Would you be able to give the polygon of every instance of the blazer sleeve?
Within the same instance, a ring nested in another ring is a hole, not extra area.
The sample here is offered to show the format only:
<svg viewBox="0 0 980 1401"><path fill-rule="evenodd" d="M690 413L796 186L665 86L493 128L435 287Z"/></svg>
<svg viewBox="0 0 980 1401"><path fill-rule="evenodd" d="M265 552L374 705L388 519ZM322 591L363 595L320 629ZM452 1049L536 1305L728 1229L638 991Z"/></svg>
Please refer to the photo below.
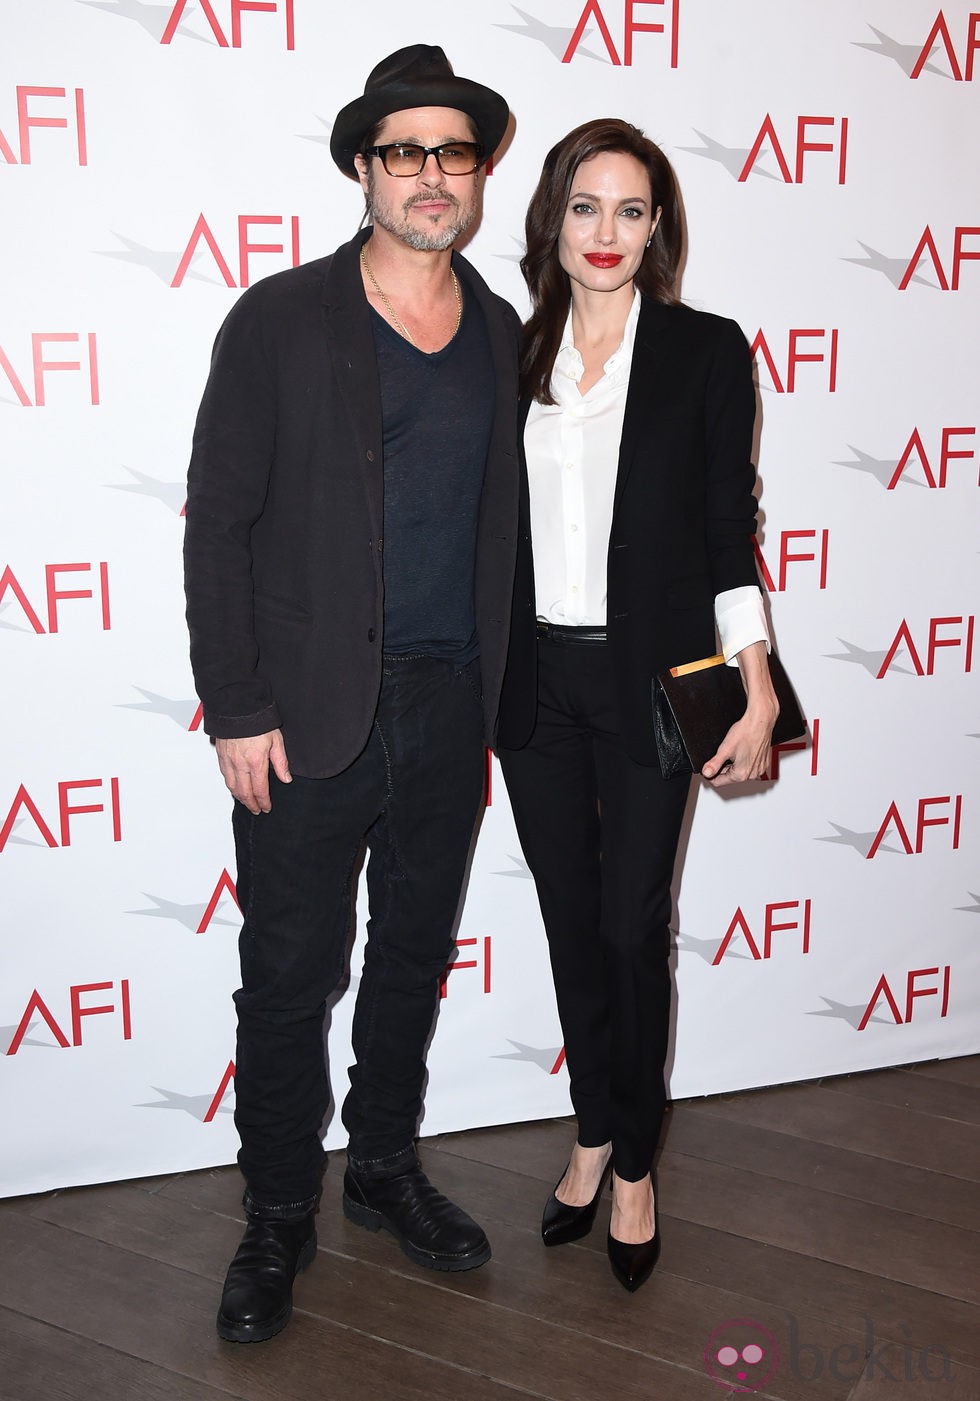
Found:
<svg viewBox="0 0 980 1401"><path fill-rule="evenodd" d="M204 706L204 729L213 736L231 738L262 734L279 727L281 721L268 680L259 672L259 653L254 632L251 533L266 501L275 448L277 411L276 378L262 313L263 299L247 292L230 312L216 337L209 376L195 426L189 470L184 552L186 608L194 682Z"/></svg>
<svg viewBox="0 0 980 1401"><path fill-rule="evenodd" d="M709 367L705 396L705 533L714 595L735 587L759 584L752 543L755 531L757 503L754 493L756 474L751 458L756 402L751 355L745 337L735 322L717 317L715 348Z"/></svg>

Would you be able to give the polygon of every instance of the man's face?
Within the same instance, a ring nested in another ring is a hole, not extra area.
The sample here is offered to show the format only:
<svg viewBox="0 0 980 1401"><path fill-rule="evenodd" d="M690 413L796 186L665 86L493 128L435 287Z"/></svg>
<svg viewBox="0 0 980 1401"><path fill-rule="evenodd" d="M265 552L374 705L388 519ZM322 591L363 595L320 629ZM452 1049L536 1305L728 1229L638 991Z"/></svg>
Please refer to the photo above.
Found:
<svg viewBox="0 0 980 1401"><path fill-rule="evenodd" d="M429 156L419 174L410 177L390 176L378 156L356 157L356 165L372 222L412 248L421 251L442 251L449 248L479 215L483 167L472 173L458 176L444 174L434 156ZM403 110L387 117L374 143L378 145L405 142L431 148L460 141L471 142L478 140L471 121L464 113L450 108L431 107Z"/></svg>

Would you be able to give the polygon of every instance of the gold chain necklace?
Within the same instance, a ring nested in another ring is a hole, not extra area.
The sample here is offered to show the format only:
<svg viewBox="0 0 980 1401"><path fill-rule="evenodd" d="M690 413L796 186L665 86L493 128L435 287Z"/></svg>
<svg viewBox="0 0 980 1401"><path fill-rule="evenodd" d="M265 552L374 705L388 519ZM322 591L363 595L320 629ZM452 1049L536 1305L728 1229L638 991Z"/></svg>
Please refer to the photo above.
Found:
<svg viewBox="0 0 980 1401"><path fill-rule="evenodd" d="M387 296L379 284L368 262L365 248L361 247L360 260L371 283L387 311L397 331L417 349L419 348L414 338L396 314ZM462 310L461 291L455 271L450 269L457 309L454 329L450 340L457 334L461 321Z"/></svg>

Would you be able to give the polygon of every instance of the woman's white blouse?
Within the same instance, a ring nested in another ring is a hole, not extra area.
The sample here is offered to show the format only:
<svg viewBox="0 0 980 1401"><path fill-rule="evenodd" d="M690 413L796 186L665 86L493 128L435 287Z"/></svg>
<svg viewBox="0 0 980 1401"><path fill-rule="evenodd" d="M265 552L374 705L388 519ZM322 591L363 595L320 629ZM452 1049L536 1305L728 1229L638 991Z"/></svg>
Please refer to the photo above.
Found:
<svg viewBox="0 0 980 1401"><path fill-rule="evenodd" d="M570 310L550 382L555 405L531 404L525 431L537 618L565 626L606 626L607 555L629 376L641 298L635 293L621 344L604 364L602 377L583 396L578 388L585 366L573 342ZM725 657L732 661L740 650L758 640L769 640L761 592L755 585L724 591L715 598L715 615Z"/></svg>

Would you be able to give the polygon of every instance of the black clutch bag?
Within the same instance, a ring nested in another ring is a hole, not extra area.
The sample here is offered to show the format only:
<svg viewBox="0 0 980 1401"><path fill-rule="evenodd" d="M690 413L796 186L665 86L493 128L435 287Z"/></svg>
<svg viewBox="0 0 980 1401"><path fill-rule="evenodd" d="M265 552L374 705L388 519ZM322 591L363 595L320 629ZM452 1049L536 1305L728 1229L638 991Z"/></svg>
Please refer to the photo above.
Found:
<svg viewBox="0 0 980 1401"><path fill-rule="evenodd" d="M721 654L670 669L652 680L652 698L654 733L663 778L682 773L700 772L706 762L714 755L729 729L745 713L746 697L739 669L725 665ZM806 723L786 673L774 651L768 657L770 675L779 705L779 713L772 735L772 744L786 743L806 734Z"/></svg>

